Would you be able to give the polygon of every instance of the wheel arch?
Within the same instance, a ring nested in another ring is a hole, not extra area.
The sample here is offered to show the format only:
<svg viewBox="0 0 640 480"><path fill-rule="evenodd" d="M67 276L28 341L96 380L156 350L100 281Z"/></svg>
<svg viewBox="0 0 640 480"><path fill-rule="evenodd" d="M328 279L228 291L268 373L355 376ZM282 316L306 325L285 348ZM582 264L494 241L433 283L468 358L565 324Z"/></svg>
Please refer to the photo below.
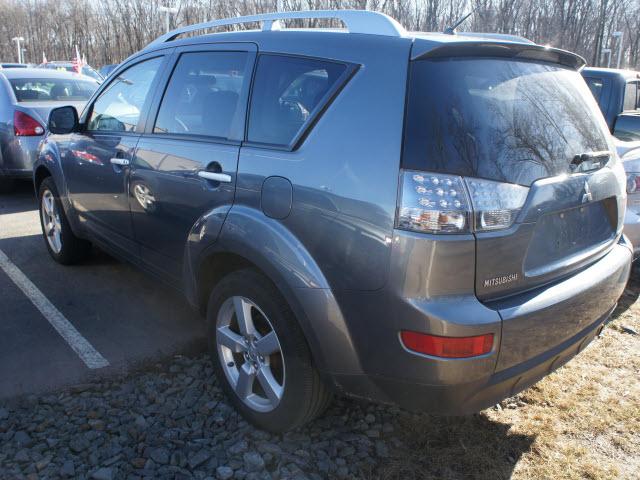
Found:
<svg viewBox="0 0 640 480"><path fill-rule="evenodd" d="M53 176L49 169L46 166L40 165L34 170L33 176L35 191L37 195L41 185L45 178Z"/></svg>
<svg viewBox="0 0 640 480"><path fill-rule="evenodd" d="M36 196L39 196L39 189L42 182L46 178L51 177L56 187L66 216L73 232L76 236L81 237L83 232L76 218L74 209L71 203L68 193L67 185L62 168L60 151L61 147L55 137L50 135L44 139L40 145L36 160L33 167L33 181Z"/></svg>
<svg viewBox="0 0 640 480"><path fill-rule="evenodd" d="M361 373L360 363L351 338L349 330L337 301L322 272L310 254L288 229L276 220L266 217L262 212L243 206L235 206L230 210L216 242L198 253L188 248L185 275L187 296L192 304L204 312L210 292L220 280L233 271L244 268L254 268L270 280L288 303L295 315L309 344L316 366L324 373Z"/></svg>

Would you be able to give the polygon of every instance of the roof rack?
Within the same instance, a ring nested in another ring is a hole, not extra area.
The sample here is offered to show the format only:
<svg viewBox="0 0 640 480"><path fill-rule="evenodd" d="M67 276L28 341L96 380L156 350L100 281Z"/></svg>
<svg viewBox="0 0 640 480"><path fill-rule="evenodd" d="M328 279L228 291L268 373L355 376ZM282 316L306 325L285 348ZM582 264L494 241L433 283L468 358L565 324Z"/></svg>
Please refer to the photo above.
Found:
<svg viewBox="0 0 640 480"><path fill-rule="evenodd" d="M403 37L407 33L402 26L394 19L382 13L363 10L314 10L308 11L279 12L215 20L183 27L171 31L157 38L149 45L155 45L174 40L179 35L195 31L223 26L251 23L262 23L262 31L272 31L281 29L280 20L299 19L338 19L344 23L349 33L370 34L398 37Z"/></svg>

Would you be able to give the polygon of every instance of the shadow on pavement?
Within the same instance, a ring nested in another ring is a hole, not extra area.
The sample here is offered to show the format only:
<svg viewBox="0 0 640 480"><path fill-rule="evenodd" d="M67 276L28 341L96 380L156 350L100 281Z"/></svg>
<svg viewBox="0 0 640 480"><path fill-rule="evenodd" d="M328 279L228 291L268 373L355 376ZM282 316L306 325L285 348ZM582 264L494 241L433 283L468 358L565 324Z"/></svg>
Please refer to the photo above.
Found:
<svg viewBox="0 0 640 480"><path fill-rule="evenodd" d="M37 209L37 203L34 192L32 183L28 181L15 181L10 192L0 193L0 214L6 214L24 212Z"/></svg>

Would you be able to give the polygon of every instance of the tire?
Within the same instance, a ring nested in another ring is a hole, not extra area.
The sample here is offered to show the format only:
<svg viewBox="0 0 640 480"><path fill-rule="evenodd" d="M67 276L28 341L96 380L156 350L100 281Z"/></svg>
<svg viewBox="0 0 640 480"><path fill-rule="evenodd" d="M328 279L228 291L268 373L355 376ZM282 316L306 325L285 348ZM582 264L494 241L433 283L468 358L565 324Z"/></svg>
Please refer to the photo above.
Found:
<svg viewBox="0 0 640 480"><path fill-rule="evenodd" d="M76 237L72 231L62 205L54 182L51 177L46 177L41 184L38 193L40 218L44 241L51 257L57 262L64 265L70 265L78 263L85 259L90 252L91 244L87 241Z"/></svg>
<svg viewBox="0 0 640 480"><path fill-rule="evenodd" d="M231 273L220 281L210 295L207 311L207 328L208 342L216 374L225 392L238 411L251 423L259 428L277 433L291 430L308 422L323 412L330 403L332 396L313 365L311 352L301 329L292 311L273 283L269 279L252 269L245 269ZM236 311L246 312L244 317L251 319L248 327L241 328ZM262 386L271 385L277 388L268 389Z"/></svg>

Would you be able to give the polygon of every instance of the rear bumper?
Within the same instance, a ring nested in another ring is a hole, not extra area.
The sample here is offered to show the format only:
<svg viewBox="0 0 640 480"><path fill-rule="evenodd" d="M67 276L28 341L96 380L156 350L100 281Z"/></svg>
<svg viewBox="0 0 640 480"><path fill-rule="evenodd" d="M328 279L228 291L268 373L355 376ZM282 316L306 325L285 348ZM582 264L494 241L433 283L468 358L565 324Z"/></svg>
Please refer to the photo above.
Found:
<svg viewBox="0 0 640 480"><path fill-rule="evenodd" d="M445 359L415 354L404 349L378 346L377 353L385 359L363 375L333 375L342 392L355 396L399 405L405 408L439 414L459 415L476 412L526 388L565 363L585 348L598 333L610 315L625 287L629 275L632 253L629 244L622 239L607 255L583 270L560 282L492 305L458 299L456 304L450 304L446 312L428 302L423 310L422 331L458 336L493 332L497 336L493 353L469 359ZM401 329L416 329L415 320L398 318L393 327L384 334L388 336ZM487 310L498 317L498 325L491 322ZM372 336L377 337L376 328L371 327ZM361 357L363 366L371 363Z"/></svg>
<svg viewBox="0 0 640 480"><path fill-rule="evenodd" d="M0 176L15 178L22 178L27 179L31 178L33 170L33 166L36 160L39 146L42 136L36 136L32 137L14 137L6 141L2 149L2 156L0 162Z"/></svg>
<svg viewBox="0 0 640 480"><path fill-rule="evenodd" d="M586 329L570 339L538 356L506 370L493 374L488 378L468 383L437 385L406 382L388 377L342 378L354 387L353 396L399 405L405 409L443 415L463 415L477 412L493 405L508 397L512 396L534 384L569 361L586 347L601 331L611 312L609 312Z"/></svg>

